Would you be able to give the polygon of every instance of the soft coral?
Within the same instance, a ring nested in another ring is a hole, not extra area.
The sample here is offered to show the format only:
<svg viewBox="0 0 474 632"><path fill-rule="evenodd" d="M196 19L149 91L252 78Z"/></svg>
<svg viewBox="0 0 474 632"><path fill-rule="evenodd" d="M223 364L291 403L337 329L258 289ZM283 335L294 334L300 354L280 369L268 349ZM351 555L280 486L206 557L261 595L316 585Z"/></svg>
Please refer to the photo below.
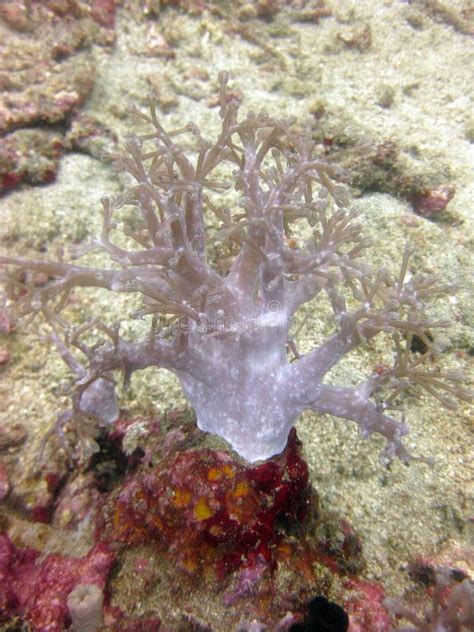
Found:
<svg viewBox="0 0 474 632"><path fill-rule="evenodd" d="M435 570L435 585L433 589L431 608L421 617L411 608L394 599L386 599L384 603L388 611L395 617L405 619L413 625L409 627L405 626L394 628L400 632L468 632L474 630L474 583L467 576L459 583L457 573L447 568L441 567Z"/></svg>

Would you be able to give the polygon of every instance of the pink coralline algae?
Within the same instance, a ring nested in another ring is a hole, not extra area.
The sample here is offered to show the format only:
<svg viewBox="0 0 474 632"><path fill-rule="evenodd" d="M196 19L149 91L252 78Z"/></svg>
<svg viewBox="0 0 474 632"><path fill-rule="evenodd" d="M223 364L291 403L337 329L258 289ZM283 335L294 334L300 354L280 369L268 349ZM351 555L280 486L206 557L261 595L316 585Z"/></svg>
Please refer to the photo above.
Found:
<svg viewBox="0 0 474 632"><path fill-rule="evenodd" d="M206 449L185 451L167 456L151 469L145 464L110 498L104 510L107 539L130 547L152 542L157 548L170 550L181 568L192 575L204 567L214 564L218 575L222 577L241 566L245 562L254 566L265 560L271 565L273 560L273 549L282 538L276 522L284 520L299 522L303 521L310 498L307 466L300 456L296 434L292 432L288 447L282 455L273 461L251 468L246 467L225 452Z"/></svg>
<svg viewBox="0 0 474 632"><path fill-rule="evenodd" d="M94 85L94 64L90 50L93 45L112 44L116 5L115 0L47 0L43 2L20 0L0 2L0 133L3 137L0 150L0 194L8 192L22 184L45 184L54 181L62 154L74 146L74 138L67 139L64 131L77 109L88 97ZM87 144L86 134L92 135L93 131L81 130L82 144Z"/></svg>
<svg viewBox="0 0 474 632"><path fill-rule="evenodd" d="M16 187L21 183L38 184L47 184L55 179L59 166L59 160L65 150L65 144L60 134L41 130L18 130L7 135L0 147L0 194Z"/></svg>
<svg viewBox="0 0 474 632"><path fill-rule="evenodd" d="M91 5L91 16L95 22L104 27L109 28L113 28L115 23L115 16L117 1L115 0L92 0Z"/></svg>
<svg viewBox="0 0 474 632"><path fill-rule="evenodd" d="M53 525L59 527L66 527L71 528L77 525L85 519L95 508L99 499L99 493L96 488L96 482L94 474L91 472L84 474L80 474L71 481L66 484L55 503Z"/></svg>
<svg viewBox="0 0 474 632"><path fill-rule="evenodd" d="M390 618L383 604L384 595L384 590L381 585L352 577L344 582L344 589L346 591L346 599L344 605L349 615L350 624L349 628L349 632L391 632L392 628Z"/></svg>
<svg viewBox="0 0 474 632"><path fill-rule="evenodd" d="M62 632L71 622L67 605L67 597L78 584L89 583L103 589L113 564L115 557L104 543L97 545L84 557L79 558L65 557L56 554L43 557L39 551L29 548L18 548L4 535L0 535L0 621L7 621L14 616L19 616L28 623L35 632Z"/></svg>
<svg viewBox="0 0 474 632"><path fill-rule="evenodd" d="M455 192L455 188L453 186L445 184L424 192L417 197L414 202L414 206L417 213L422 216L430 218L438 213L445 210L448 204L454 196Z"/></svg>
<svg viewBox="0 0 474 632"><path fill-rule="evenodd" d="M164 630L161 626L161 620L157 617L145 615L131 619L126 617L119 609L110 608L108 617L111 622L111 629L115 632L157 632L163 630L163 632L171 632L169 628Z"/></svg>
<svg viewBox="0 0 474 632"><path fill-rule="evenodd" d="M96 544L86 557L75 559L15 547L6 535L0 538L0 587L0 622L19 616L36 632L58 632L71 621L66 599L81 585L93 585L104 592L103 622L114 632L153 632L169 627L169 614L153 598L170 562L173 569L168 590L171 596L184 582L191 592L203 581L232 622L253 621L245 629L273 629L286 613L296 630L308 630L305 603L325 603L330 594L343 620L349 619L348 632L391 632L394 625L385 606L383 586L360 578L363 561L360 541L348 523L339 519L321 526L316 495L309 486L307 466L300 454L300 444L293 429L285 452L271 461L252 466L224 451L209 448L186 416L170 414L176 426L163 437L164 420L148 420L150 433L141 449L122 452L137 424L146 429L147 420L121 418L110 432L99 438L101 451L93 460L88 472L70 474L61 482L52 471L44 475L50 482L51 503L48 509L54 530L79 529L86 519L96 525ZM123 584L133 577L128 603L123 604L119 596ZM109 480L98 475L104 463L116 471ZM146 603L147 611L137 611L133 605L138 599ZM118 561L119 577L109 574L114 560ZM186 607L186 601L177 597L177 612Z"/></svg>
<svg viewBox="0 0 474 632"><path fill-rule="evenodd" d="M5 308L0 306L0 335L7 336L13 333L15 329L15 323L13 318L10 312Z"/></svg>
<svg viewBox="0 0 474 632"><path fill-rule="evenodd" d="M6 347L0 347L0 366L8 364L11 358L11 354L8 348Z"/></svg>
<svg viewBox="0 0 474 632"><path fill-rule="evenodd" d="M0 7L0 17L11 29L21 32L31 32L42 22L56 24L65 17L67 21L90 18L98 25L107 28L113 28L114 26L116 8L119 0L2 0Z"/></svg>

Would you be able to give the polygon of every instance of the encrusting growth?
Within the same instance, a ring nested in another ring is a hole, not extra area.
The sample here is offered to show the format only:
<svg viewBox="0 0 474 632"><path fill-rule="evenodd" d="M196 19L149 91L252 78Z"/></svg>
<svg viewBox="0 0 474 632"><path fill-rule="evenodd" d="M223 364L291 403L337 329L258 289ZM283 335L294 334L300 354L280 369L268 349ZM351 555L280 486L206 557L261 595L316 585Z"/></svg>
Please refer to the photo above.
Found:
<svg viewBox="0 0 474 632"><path fill-rule="evenodd" d="M400 439L408 430L389 410L397 409L399 394L417 383L448 407L454 407L456 398L470 400L471 394L460 385L463 375L424 368L425 361L432 358L432 343L426 331L449 324L430 320L423 312L423 301L452 290L433 275L409 275L410 249L404 251L400 273L395 278L385 269L374 270L360 260L367 245L344 186L335 183L341 174L333 159L320 157L309 133L299 131L292 120L276 120L263 111L238 118L239 106L227 91L228 73L219 74L221 130L214 141L206 140L194 123L168 133L161 125L153 98L146 114L133 107L131 112L151 129L149 133L129 136L123 153L111 157L134 181L123 195L103 200L103 232L89 244L71 251L72 261L95 249L108 254L110 267L97 269L61 261L32 260L14 256L1 256L7 296L21 316L43 315L53 329L56 346L76 375L72 409L57 422L59 432L64 421L75 422L83 457L95 448L91 436L95 425L112 422L118 415L112 376L114 371L122 371L127 383L133 372L152 366L168 368L178 376L185 394L196 413L199 428L225 438L239 454L251 462L272 457L284 449L290 429L302 411L309 409L355 421L365 436L377 432L387 438L386 455L410 458ZM137 293L143 297L143 307L131 316L150 320L149 333L141 340L125 340L118 329L94 319L73 330L62 312L72 290L89 287L122 293ZM379 370L356 388L324 384L328 372L350 351L383 333L391 337L395 351L395 365ZM328 298L334 314L334 334L318 347L301 356L288 331L297 309L318 295ZM226 240L235 256L223 274L210 264L209 246ZM125 206L138 210L141 222L124 220L125 246L117 244L117 210ZM306 222L313 230L308 242L294 244L292 229ZM234 209L221 204L218 194L233 188L239 193ZM409 351L414 337L423 341L426 351L417 357ZM49 276L48 284L36 288L33 276L39 272ZM103 335L93 347L86 345L85 337L96 331ZM87 360L83 367L70 350L75 347ZM211 224L212 214L221 227L216 232Z"/></svg>

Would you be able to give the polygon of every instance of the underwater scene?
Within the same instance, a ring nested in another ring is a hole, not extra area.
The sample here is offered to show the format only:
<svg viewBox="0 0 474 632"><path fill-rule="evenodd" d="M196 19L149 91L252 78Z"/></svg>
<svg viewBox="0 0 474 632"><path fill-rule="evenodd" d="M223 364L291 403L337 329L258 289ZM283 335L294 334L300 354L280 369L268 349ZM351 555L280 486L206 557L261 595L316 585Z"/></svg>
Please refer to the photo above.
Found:
<svg viewBox="0 0 474 632"><path fill-rule="evenodd" d="M470 0L0 0L0 632L474 632L474 7Z"/></svg>

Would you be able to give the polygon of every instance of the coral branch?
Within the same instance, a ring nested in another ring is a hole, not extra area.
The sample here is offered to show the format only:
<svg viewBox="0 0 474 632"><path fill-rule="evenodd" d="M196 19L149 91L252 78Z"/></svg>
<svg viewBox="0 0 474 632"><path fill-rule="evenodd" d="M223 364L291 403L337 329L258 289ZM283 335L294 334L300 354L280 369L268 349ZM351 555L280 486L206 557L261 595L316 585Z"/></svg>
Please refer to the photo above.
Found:
<svg viewBox="0 0 474 632"><path fill-rule="evenodd" d="M425 368L434 355L428 332L449 324L427 318L423 303L454 290L435 275L414 274L410 249L403 251L400 272L394 276L386 269L374 270L361 260L369 244L362 234L363 216L349 208L349 193L339 182L341 170L323 156L307 131L297 130L293 120L276 120L263 111L239 117L239 105L227 90L228 74L219 74L220 128L215 140L204 139L194 122L168 132L161 121L157 104L150 97L146 113L134 107L131 112L149 131L127 137L122 151L109 156L116 166L129 174L133 183L122 195L102 200L102 230L99 236L70 250L73 261L97 250L110 265L100 269L67 262L2 255L0 259L6 299L21 317L42 315L53 329L56 346L76 378L72 409L59 416L55 427L64 439L64 427L73 422L88 454L93 449L94 425L109 423L119 414L112 375L122 371L126 384L134 372L154 365L175 371L189 400L196 410L199 428L221 435L247 460L266 459L283 450L294 420L306 408L356 421L365 435L377 432L387 438L387 454L409 459L400 439L407 427L387 414L407 389L419 385L450 409L460 400L471 401L473 395L461 385L462 375ZM138 295L143 302L130 316L150 321L149 335L139 341L124 341L118 330L95 318L74 329L68 322L68 299L72 290L87 288ZM394 364L371 376L358 389L323 384L326 375L348 353L378 336L385 336L394 349ZM333 312L333 334L319 346L302 356L290 327L297 309L317 296L327 300ZM227 266L219 266L210 256L217 241L229 241L233 259ZM233 188L237 193L232 209L220 204L219 194ZM410 351L415 338L423 341L427 351L419 358ZM312 231L308 240L294 238L303 224ZM206 213L219 223L217 230L210 228ZM46 283L34 281L37 273L48 277ZM85 359L84 366L77 358L75 348ZM87 342L98 335L95 345Z"/></svg>

